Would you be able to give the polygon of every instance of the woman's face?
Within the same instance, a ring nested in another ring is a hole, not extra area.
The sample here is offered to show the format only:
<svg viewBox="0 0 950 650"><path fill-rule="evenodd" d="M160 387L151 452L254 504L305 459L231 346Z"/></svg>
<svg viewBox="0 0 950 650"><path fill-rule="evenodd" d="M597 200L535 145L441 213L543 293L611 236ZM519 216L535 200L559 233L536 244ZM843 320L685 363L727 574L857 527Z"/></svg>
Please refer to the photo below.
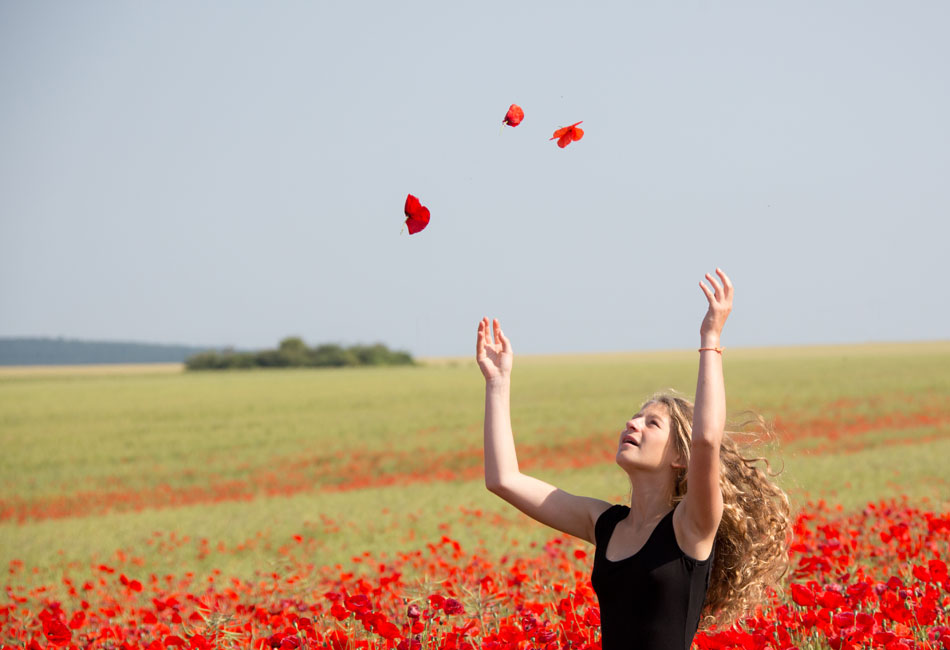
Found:
<svg viewBox="0 0 950 650"><path fill-rule="evenodd" d="M670 417L667 407L661 403L649 402L635 415L627 421L620 437L616 461L625 471L638 470L665 470L671 468L676 458L676 453L670 433Z"/></svg>

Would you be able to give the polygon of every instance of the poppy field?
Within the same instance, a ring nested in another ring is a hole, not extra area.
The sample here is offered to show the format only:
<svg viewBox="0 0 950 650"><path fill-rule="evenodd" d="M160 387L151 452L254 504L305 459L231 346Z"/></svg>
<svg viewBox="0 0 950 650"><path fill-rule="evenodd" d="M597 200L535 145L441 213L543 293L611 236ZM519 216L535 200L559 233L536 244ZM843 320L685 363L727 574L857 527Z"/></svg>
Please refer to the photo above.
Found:
<svg viewBox="0 0 950 650"><path fill-rule="evenodd" d="M589 580L592 547L534 524L483 489L481 471L482 380L472 360L446 360L421 367L233 372L220 375L160 372L0 374L0 557L5 573L0 610L0 646L24 648L397 648L401 650L491 648L599 648L599 614ZM793 502L794 524L790 571L768 601L735 626L697 634L695 648L950 648L950 460L950 343L725 351L729 411L753 409L774 423L779 444L764 448ZM568 490L617 502L625 500L624 476L611 462L621 424L656 389L675 387L689 394L695 383L695 352L516 358L513 380L513 423L522 468Z"/></svg>

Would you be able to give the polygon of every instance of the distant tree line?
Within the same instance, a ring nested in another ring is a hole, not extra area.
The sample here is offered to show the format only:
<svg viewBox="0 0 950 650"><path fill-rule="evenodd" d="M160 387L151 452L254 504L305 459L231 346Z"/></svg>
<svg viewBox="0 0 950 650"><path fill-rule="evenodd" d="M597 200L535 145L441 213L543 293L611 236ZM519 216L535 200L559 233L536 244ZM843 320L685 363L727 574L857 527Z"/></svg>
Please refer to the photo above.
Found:
<svg viewBox="0 0 950 650"><path fill-rule="evenodd" d="M323 344L309 348L300 337L289 337L282 340L277 349L268 349L254 352L216 351L201 352L187 358L185 362L187 370L212 370L258 368L320 367L373 366L394 365L411 365L415 363L410 354L403 351L392 351L380 343L369 345L354 345L346 348L336 344Z"/></svg>
<svg viewBox="0 0 950 650"><path fill-rule="evenodd" d="M172 363L182 363L188 356L207 350L207 347L115 341L91 341L74 339L41 337L0 337L0 365L60 365L105 364Z"/></svg>

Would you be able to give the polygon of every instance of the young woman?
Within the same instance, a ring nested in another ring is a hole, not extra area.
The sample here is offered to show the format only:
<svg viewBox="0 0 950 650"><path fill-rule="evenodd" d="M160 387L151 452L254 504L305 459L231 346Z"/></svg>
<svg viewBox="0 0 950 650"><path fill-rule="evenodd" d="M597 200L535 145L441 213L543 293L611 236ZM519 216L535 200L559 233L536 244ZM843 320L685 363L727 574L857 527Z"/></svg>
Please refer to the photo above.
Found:
<svg viewBox="0 0 950 650"><path fill-rule="evenodd" d="M486 381L484 437L486 488L539 522L597 545L591 580L601 606L602 649L688 650L701 621L727 625L762 598L765 587L783 575L787 561L788 500L757 463L760 459L742 457L725 430L726 410L720 335L733 304L733 284L720 269L699 283L709 306L700 328L699 367L695 405L675 395L659 394L650 399L626 423L619 437L616 461L629 477L632 488L629 506L571 494L519 471L510 419L510 381L513 359L512 347L497 321L481 320L478 329L476 358Z"/></svg>

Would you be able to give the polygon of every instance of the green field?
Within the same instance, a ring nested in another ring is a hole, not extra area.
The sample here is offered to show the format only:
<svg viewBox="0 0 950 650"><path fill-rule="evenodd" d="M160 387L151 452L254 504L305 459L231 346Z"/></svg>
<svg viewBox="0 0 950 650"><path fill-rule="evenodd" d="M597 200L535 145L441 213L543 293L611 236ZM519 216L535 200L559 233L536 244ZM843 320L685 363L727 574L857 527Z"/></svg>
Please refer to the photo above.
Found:
<svg viewBox="0 0 950 650"><path fill-rule="evenodd" d="M483 381L473 360L439 360L416 367L186 373L146 367L113 372L63 368L53 372L0 372L0 561L21 560L42 581L71 567L109 561L121 550L152 572L193 570L199 577L215 569L247 578L279 565L297 533L306 537L314 565L342 563L366 550L378 555L416 547L447 533L468 548L483 546L493 555L550 538L551 532L527 520L484 489L480 469ZM769 458L785 468L779 479L798 505L819 498L852 510L869 501L900 495L946 510L950 496L950 342L910 344L727 350L725 368L730 412L752 409L775 422L781 445L767 449ZM625 498L625 477L612 463L617 434L625 421L653 391L672 387L692 395L697 365L696 351L516 358L513 380L513 423L523 468L572 492L616 500Z"/></svg>

